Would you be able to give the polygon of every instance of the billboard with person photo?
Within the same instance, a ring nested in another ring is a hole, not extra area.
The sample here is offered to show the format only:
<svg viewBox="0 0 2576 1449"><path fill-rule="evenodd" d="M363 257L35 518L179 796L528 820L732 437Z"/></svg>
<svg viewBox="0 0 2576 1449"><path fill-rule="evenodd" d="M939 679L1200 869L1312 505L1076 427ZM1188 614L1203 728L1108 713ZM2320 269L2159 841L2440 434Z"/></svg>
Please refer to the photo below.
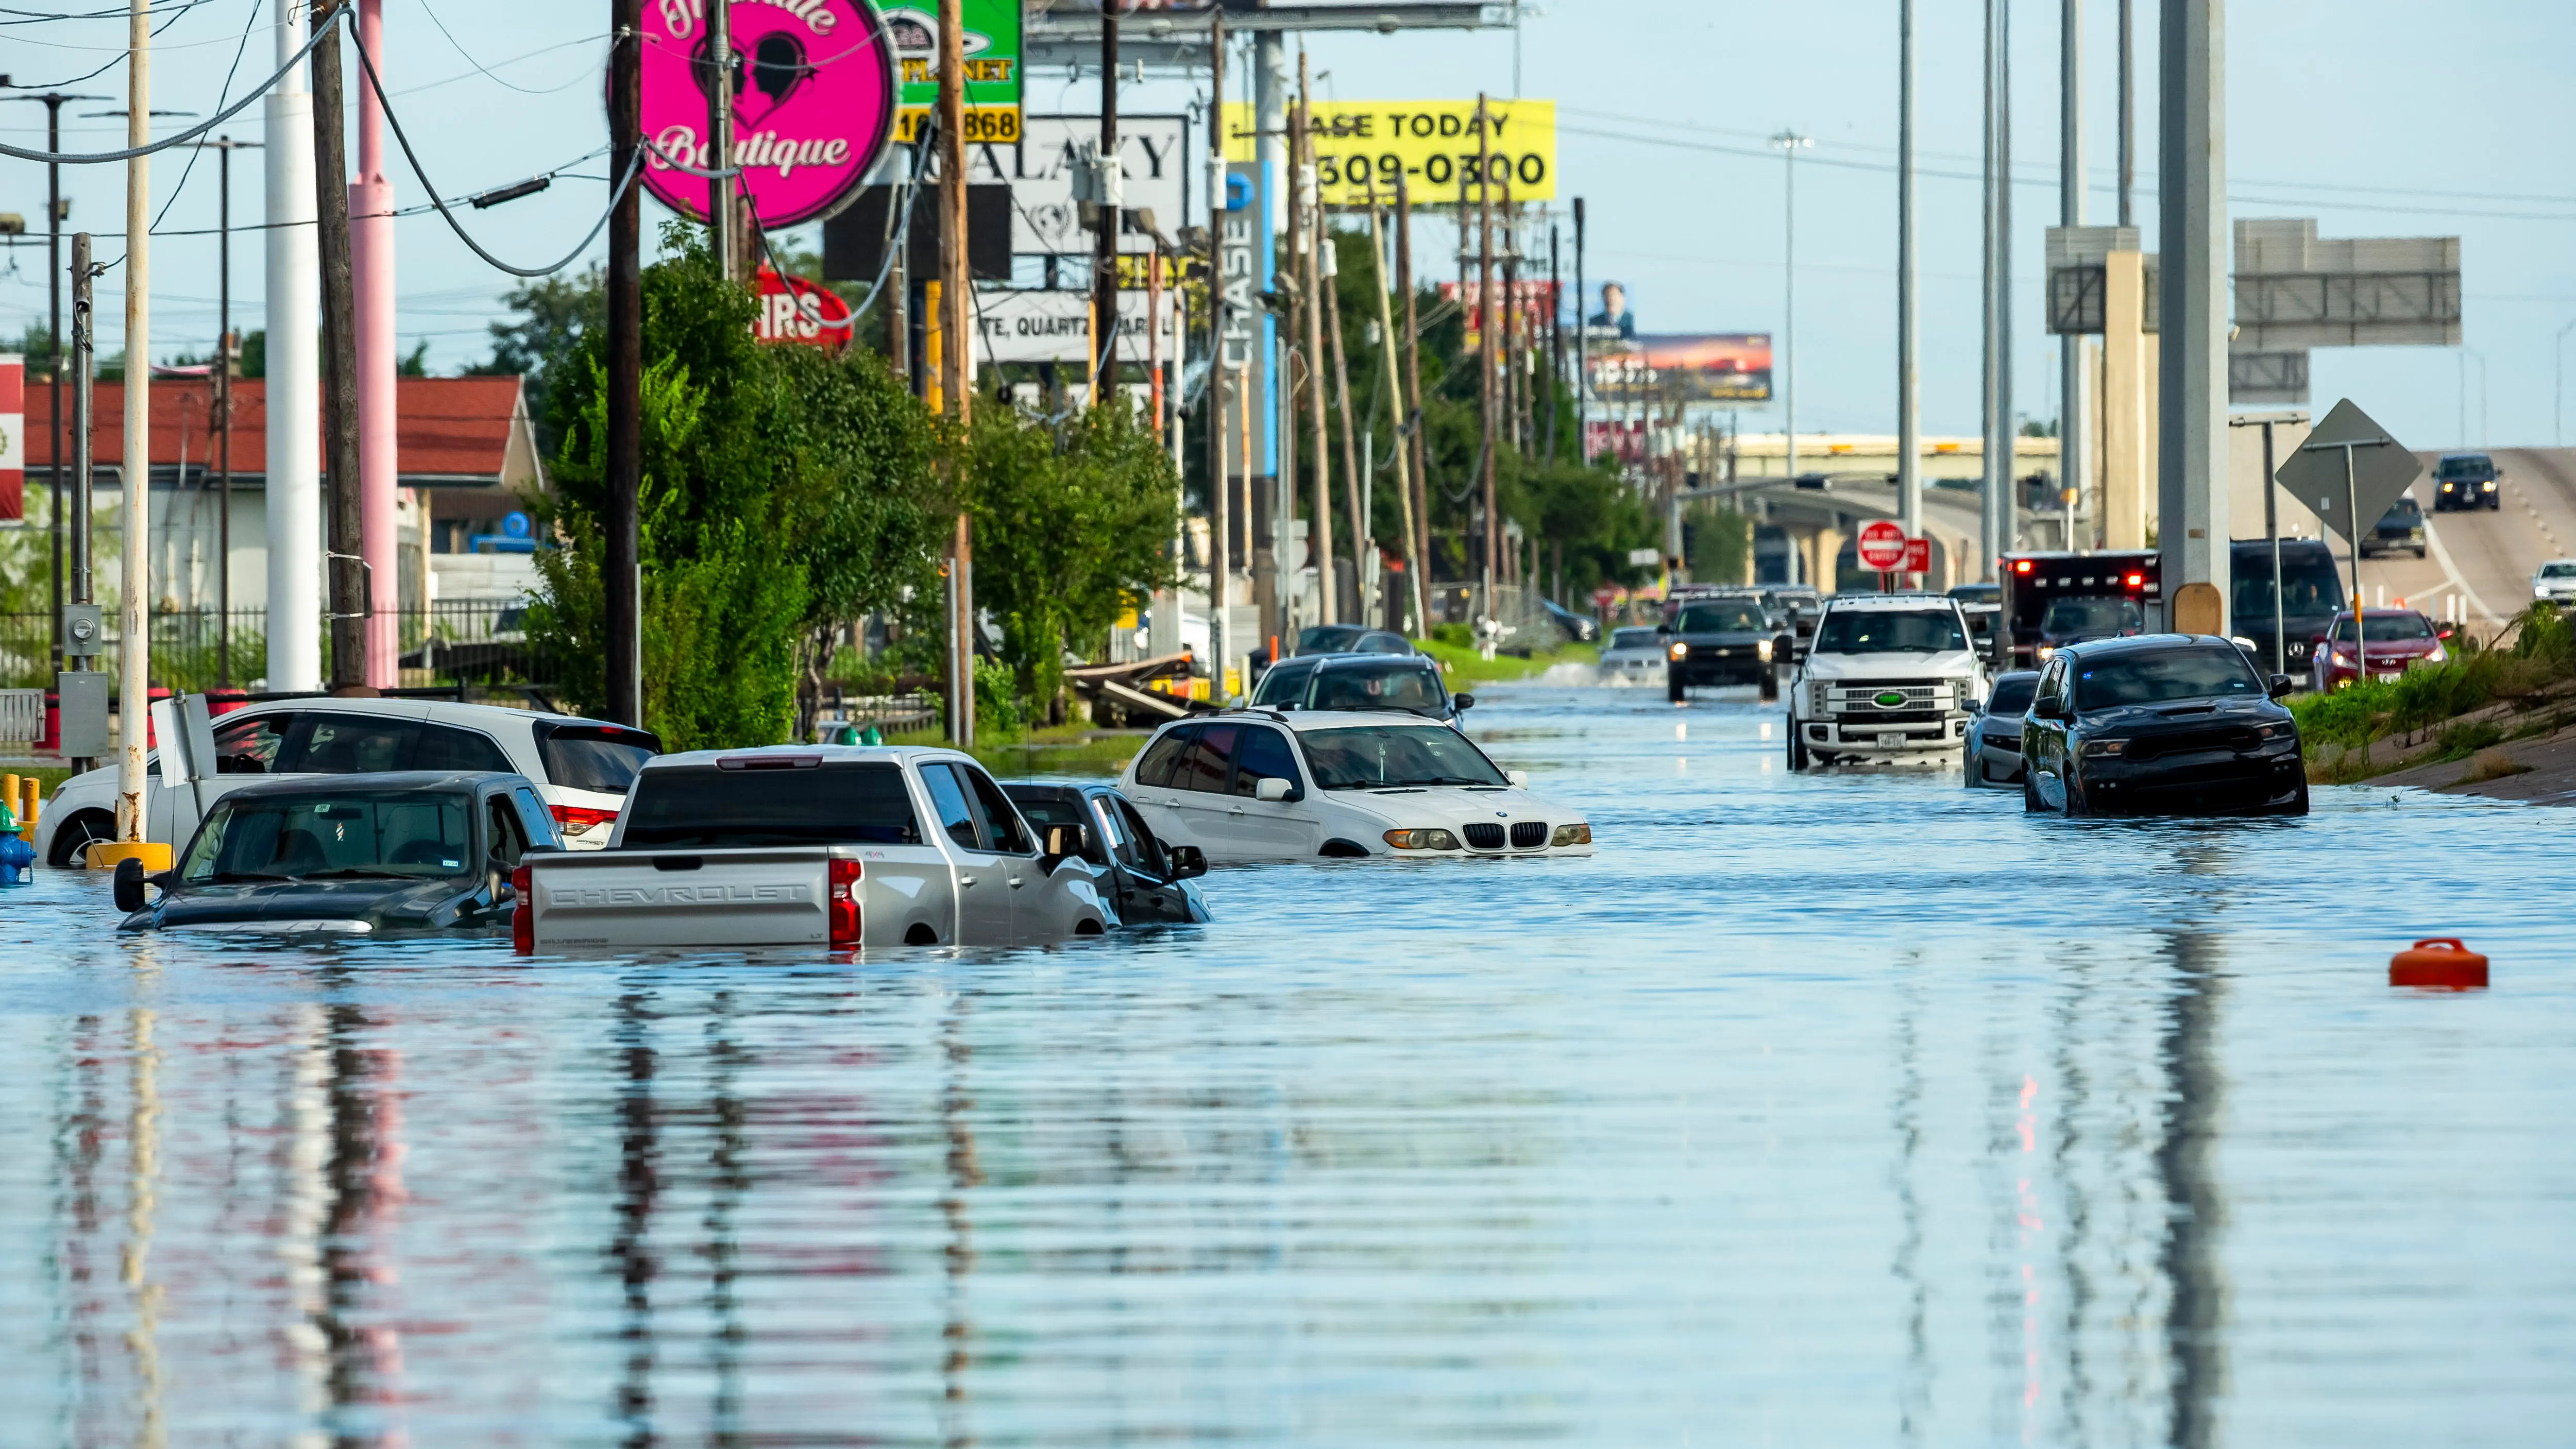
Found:
<svg viewBox="0 0 2576 1449"><path fill-rule="evenodd" d="M1635 333L1623 342L1609 341L1607 350L1596 350L1591 359L1594 393L1605 401L1679 400L1689 402L1760 403L1771 399L1772 346L1770 334L1663 334ZM1604 348L1606 327L1594 327L1595 349Z"/></svg>

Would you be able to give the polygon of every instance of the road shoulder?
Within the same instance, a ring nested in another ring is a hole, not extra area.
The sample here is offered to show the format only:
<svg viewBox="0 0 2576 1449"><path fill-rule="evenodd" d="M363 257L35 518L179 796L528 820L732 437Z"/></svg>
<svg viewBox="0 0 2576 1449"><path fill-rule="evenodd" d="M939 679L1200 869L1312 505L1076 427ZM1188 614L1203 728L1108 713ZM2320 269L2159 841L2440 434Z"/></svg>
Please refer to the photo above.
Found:
<svg viewBox="0 0 2576 1449"><path fill-rule="evenodd" d="M2576 805L2576 726L2547 735L2502 742L2468 759L2428 762L2370 778L2371 786L2411 786L2438 793L2559 806ZM2474 780L2471 775L2491 774L2499 765L2520 767L2520 772Z"/></svg>

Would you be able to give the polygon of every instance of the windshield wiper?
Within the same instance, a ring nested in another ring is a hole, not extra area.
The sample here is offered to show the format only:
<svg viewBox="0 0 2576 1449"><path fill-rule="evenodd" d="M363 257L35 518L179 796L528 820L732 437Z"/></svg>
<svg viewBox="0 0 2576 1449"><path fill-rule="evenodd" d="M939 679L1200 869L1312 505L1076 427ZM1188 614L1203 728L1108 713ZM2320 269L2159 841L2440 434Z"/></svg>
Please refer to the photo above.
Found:
<svg viewBox="0 0 2576 1449"><path fill-rule="evenodd" d="M310 872L299 878L310 880L345 878L376 878L409 880L426 878L415 876L407 872L357 867L347 867L333 870Z"/></svg>
<svg viewBox="0 0 2576 1449"><path fill-rule="evenodd" d="M277 874L246 872L219 872L210 877L209 883L233 883L251 881L283 881L292 879L292 877Z"/></svg>

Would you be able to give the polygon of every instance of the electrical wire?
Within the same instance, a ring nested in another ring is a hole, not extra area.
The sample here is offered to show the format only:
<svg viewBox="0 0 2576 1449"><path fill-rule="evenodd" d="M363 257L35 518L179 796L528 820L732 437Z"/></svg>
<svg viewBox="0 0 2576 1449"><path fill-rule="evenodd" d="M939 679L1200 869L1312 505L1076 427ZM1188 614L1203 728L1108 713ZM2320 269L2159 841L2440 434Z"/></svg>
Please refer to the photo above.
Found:
<svg viewBox="0 0 2576 1449"><path fill-rule="evenodd" d="M580 74L558 86L541 89L528 88L506 81L467 52L437 14L435 8L424 0L420 7L451 46L476 72L508 89L527 95L544 95L563 89L585 78Z"/></svg>
<svg viewBox="0 0 2576 1449"><path fill-rule="evenodd" d="M193 174L193 170L205 148L201 146L190 147L189 157L177 182L147 229L147 235L156 234ZM246 53L247 42L256 24L259 12L255 4L249 11L233 60L219 93L219 106L229 95L230 87L237 76L239 64ZM121 256L107 266L112 268L122 264L125 257Z"/></svg>
<svg viewBox="0 0 2576 1449"><path fill-rule="evenodd" d="M43 164L99 164L133 159L186 143L210 131L259 100L309 54L349 12L344 7L307 38L304 45L259 86L233 104L200 123L157 142L113 152L95 153L56 153L19 147L0 141L0 155Z"/></svg>

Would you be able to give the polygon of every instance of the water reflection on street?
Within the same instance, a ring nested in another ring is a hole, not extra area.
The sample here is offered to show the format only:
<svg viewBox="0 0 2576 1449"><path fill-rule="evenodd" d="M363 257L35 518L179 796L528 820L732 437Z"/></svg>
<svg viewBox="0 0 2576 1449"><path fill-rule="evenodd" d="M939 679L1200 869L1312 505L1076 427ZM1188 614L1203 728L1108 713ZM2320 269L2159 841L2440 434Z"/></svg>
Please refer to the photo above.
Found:
<svg viewBox="0 0 2576 1449"><path fill-rule="evenodd" d="M2543 1444L2576 1423L2576 1073L2576 952L2561 888L2574 816L2382 791L2322 790L2307 821L2068 824L1934 771L1792 777L1750 692L1670 708L1657 691L1481 690L1473 730L1541 792L1585 809L1603 847L1593 860L1220 870L1206 882L1216 925L1044 951L955 956L514 960L502 941L302 949L111 938L105 884L51 873L0 908L0 1398L8 1443L1180 1443ZM2386 955L2427 934L2462 935L2497 959L2495 990L2465 997L2390 992Z"/></svg>

